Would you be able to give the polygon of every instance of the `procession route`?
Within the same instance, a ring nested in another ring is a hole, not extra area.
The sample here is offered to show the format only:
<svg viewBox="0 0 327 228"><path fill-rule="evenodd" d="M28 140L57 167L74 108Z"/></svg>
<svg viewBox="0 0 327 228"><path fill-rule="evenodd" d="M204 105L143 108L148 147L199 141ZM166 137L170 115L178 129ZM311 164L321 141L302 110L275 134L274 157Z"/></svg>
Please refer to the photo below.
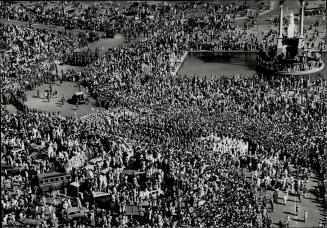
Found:
<svg viewBox="0 0 327 228"><path fill-rule="evenodd" d="M268 212L272 219L273 225L274 228L280 227L278 221L286 219L287 216L290 216L290 222L289 227L299 227L297 228L306 227L318 227L319 222L326 223L326 209L323 202L323 198L318 198L314 193L317 188L318 184L319 178L316 173L312 173L308 181L307 186L308 192L305 199L303 196L302 198L299 209L298 215L296 217L295 206L296 202L300 203L298 196L289 195L288 200L285 206L283 202L284 191L279 191L278 199L278 203L275 203L274 213L272 212L270 204L268 202ZM262 190L267 192L269 199L274 197L273 196L274 191L270 190ZM304 212L306 209L308 213L308 217L306 222L304 222ZM247 179L251 179L251 172L246 172ZM259 194L259 191L256 192Z"/></svg>

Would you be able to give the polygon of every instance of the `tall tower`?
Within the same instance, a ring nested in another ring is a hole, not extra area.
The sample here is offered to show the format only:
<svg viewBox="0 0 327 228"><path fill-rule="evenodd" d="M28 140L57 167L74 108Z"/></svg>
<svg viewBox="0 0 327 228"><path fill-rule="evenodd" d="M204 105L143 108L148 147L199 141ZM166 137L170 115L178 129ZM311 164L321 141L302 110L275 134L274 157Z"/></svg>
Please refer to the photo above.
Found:
<svg viewBox="0 0 327 228"><path fill-rule="evenodd" d="M64 2L61 2L61 11L63 16L65 16L65 13Z"/></svg>
<svg viewBox="0 0 327 228"><path fill-rule="evenodd" d="M279 35L277 43L277 55L280 55L283 51L283 41L282 43L283 39L283 7L284 1L282 0L280 2L280 14L279 31Z"/></svg>
<svg viewBox="0 0 327 228"><path fill-rule="evenodd" d="M305 0L300 0L300 24L299 39L299 43L298 48L301 49L302 49L303 46L304 48L304 37L303 33L304 27L304 12L305 4Z"/></svg>

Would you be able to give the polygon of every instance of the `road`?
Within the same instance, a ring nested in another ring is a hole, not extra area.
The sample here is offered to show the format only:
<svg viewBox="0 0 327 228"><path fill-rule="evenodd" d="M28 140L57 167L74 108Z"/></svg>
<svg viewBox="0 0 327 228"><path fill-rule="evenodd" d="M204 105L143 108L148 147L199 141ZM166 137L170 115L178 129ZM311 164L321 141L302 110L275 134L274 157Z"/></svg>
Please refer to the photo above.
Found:
<svg viewBox="0 0 327 228"><path fill-rule="evenodd" d="M319 180L317 175L314 171L311 175L307 183L307 188L308 192L306 198L302 198L299 209L298 215L296 215L295 210L295 205L297 201L299 204L299 198L296 196L290 195L286 205L284 205L283 198L286 192L282 191L279 192L278 203L275 204L274 212L273 213L269 203L268 212L272 219L273 225L274 228L280 227L279 225L279 221L284 219L288 216L290 216L290 222L289 227L299 227L297 228L306 227L318 227L319 222L326 223L326 205L323 204L323 199L317 197L314 193L318 185ZM263 196L266 192L268 196L268 199L273 198L273 190L263 190ZM308 217L306 222L304 222L304 212L306 209L308 213ZM246 172L247 179L250 179L250 173ZM259 190L257 193L258 197L260 195Z"/></svg>

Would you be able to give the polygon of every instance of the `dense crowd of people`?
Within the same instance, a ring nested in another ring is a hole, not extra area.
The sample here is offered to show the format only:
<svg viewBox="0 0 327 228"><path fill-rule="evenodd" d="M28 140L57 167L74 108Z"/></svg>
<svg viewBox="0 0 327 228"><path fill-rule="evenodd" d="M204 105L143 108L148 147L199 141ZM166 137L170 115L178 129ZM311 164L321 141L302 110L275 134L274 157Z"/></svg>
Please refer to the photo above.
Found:
<svg viewBox="0 0 327 228"><path fill-rule="evenodd" d="M242 5L228 4L230 5L218 5L214 3L197 3L191 4L186 2L179 5L152 5L135 3L129 5L129 7L121 7L119 3L103 4L98 5L94 4L90 5L85 8L75 7L73 13L69 14L62 9L63 5L50 7L45 4L37 4L33 6L2 4L3 13L0 17L26 21L30 18L40 18L33 22L44 23L47 21L44 17L54 20L49 22L51 24L64 26L69 22L71 25L76 20L81 22L75 27L87 31L91 31L122 33L128 42L139 37L148 37L156 34L161 28L163 23L178 27L185 33L185 37L188 41L190 49L197 50L233 50L250 51L266 49L270 46L269 40L273 39L275 34L268 30L268 38L266 33L258 34L241 32L242 30L235 22L235 18L240 15L243 11L247 12L248 8ZM308 41L307 45L318 50L323 49L323 43L314 44L318 36L316 31L311 37L305 37ZM256 24L244 22L244 26L248 28ZM260 2L257 7L264 8ZM169 23L169 19L173 19L174 22ZM26 14L31 16L26 18ZM251 17L255 16L252 12Z"/></svg>
<svg viewBox="0 0 327 228"><path fill-rule="evenodd" d="M304 53L296 58L296 62L291 62L281 61L281 58L277 57L277 56L273 58L269 57L267 57L267 55L258 56L257 60L257 64L264 70L267 70L272 72L283 71L288 73L292 73L307 71L320 71L324 65L322 58L321 60L321 56L318 52L315 56L311 53L306 52L308 53Z"/></svg>
<svg viewBox="0 0 327 228"><path fill-rule="evenodd" d="M185 224L196 226L227 225L237 226L246 223L261 223L269 224L270 219L255 220L265 207L258 207L259 201L255 193L255 188L267 188L271 187L305 197L305 183L312 170L317 170L321 175L325 172L324 159L324 147L326 127L326 102L319 103L310 93L317 93L325 81L317 82L313 85L304 80L275 80L273 85L260 82L257 78L244 80L228 78L210 83L208 87L197 80L183 79L195 88L187 90L193 94L196 89L211 96L198 96L197 102L187 104L179 102L177 97L171 98L176 105L165 112L127 112L131 109L91 113L79 119L63 118L59 115L32 111L15 115L3 114L2 148L5 160L16 167L24 167L22 174L23 181L37 173L50 172L55 166L57 170L71 169L74 180L81 184L87 180L92 182L89 191L103 191L115 194L113 201L125 205L141 205L140 196L142 191L162 189L164 196L157 199L149 199L153 205L138 222L151 225L160 224L164 226L174 224L178 226ZM21 147L30 155L33 143L38 141L46 146L48 154L39 164L28 156L13 156L10 152L12 148ZM87 158L101 157L107 164L92 171L83 169L84 162L68 168L69 160L79 154ZM145 176L125 180L125 175L119 175L118 168L137 170L146 172ZM238 170L245 167L252 172L253 183L246 180ZM288 99L283 97L283 91L299 90L298 98ZM113 219L111 225L120 225L120 215L112 215ZM270 90L281 91L281 95L269 98ZM184 84L172 79L167 88ZM27 181L26 186L33 194L38 194L38 190L31 188ZM106 166L110 169L104 176L100 173ZM98 218L103 218L95 215L95 224L102 225ZM324 189L320 187L317 197L324 193ZM32 214L26 211L22 213L30 218ZM193 100L194 95L190 94L188 100ZM123 194L124 185L129 190ZM243 94L235 92L243 89ZM132 220L128 220L128 226L132 224ZM290 164L294 164L293 172ZM210 97L216 98L210 102ZM36 164L34 169L30 164Z"/></svg>
<svg viewBox="0 0 327 228"><path fill-rule="evenodd" d="M63 58L63 63L73 66L84 66L88 65L93 62L100 57L100 53L99 49L94 50L96 51L91 51L91 50L87 48L82 48L84 49L78 49L71 53L66 54Z"/></svg>
<svg viewBox="0 0 327 228"><path fill-rule="evenodd" d="M45 82L52 80L53 77L57 76L56 67L54 63L55 60L63 60L64 56L68 55L72 53L81 46L77 38L56 32L43 29L37 29L24 26L6 25L1 25L1 36L3 40L9 48L2 51L2 60L0 64L2 78L1 89L1 104L8 104L10 101L16 103L20 101L24 101L24 89L33 89Z"/></svg>
<svg viewBox="0 0 327 228"><path fill-rule="evenodd" d="M242 50L253 50L259 47L259 42L251 37L237 37L218 35L220 32L229 30L233 31L238 27L234 24L236 16L243 16L242 11L246 12L247 7L240 5L231 4L227 5L219 5L212 3L196 3L192 4L186 2L179 5L164 5L132 4L128 7L121 8L119 3L115 3L104 5L90 5L85 9L80 9L76 7L74 12L70 14L63 10L63 6L49 7L45 4L27 5L13 5L2 3L1 6L3 12L0 17L8 19L27 21L35 23L47 23L60 26L66 26L75 23L75 27L84 30L93 30L102 32L111 31L115 33L122 33L128 41L142 36L147 37L156 33L159 24L168 22L166 19L173 17L176 22L184 24L184 30L190 33L192 41L191 48L206 49L214 49L225 50L238 48ZM235 41L237 47L229 47L231 39ZM250 39L256 43L249 47L248 44ZM203 32L193 31L195 27ZM199 15L190 17L190 14ZM97 20L92 19L97 18Z"/></svg>
<svg viewBox="0 0 327 228"><path fill-rule="evenodd" d="M35 23L48 24L60 26L72 26L76 28L100 31L104 31L108 28L114 28L119 31L123 28L121 23L116 23L120 20L127 20L132 23L135 17L144 19L148 16L156 16L156 17L168 12L172 12L180 14L185 13L200 14L217 14L221 16L229 15L233 19L238 16L245 16L248 7L243 5L234 3L221 5L213 2L204 3L202 2L185 2L177 4L154 4L140 3L136 2L128 5L119 2L101 3L88 4L86 7L82 7L82 3L68 2L52 3L38 2L31 4L13 4L4 2L0 5L2 10L0 14L1 18L24 21L29 21ZM267 6L264 4L259 4L258 9L262 10ZM98 18L100 20L94 20L94 18ZM129 26L127 22L124 26Z"/></svg>
<svg viewBox="0 0 327 228"><path fill-rule="evenodd" d="M170 12L149 24L153 32L146 39L123 47L110 49L79 73L67 72L65 78L75 80L84 85L100 106L109 110L101 112L92 111L80 118L63 116L59 113L50 113L32 110L10 114L1 106L1 163L12 168L3 170L1 177L2 188L2 226L17 226L27 220L34 221L42 227L77 226L131 227L135 226L178 227L184 226L205 227L209 226L230 227L252 226L257 227L272 227L272 220L268 210L273 210L280 194L287 205L289 194L298 195L299 205L308 192L307 182L313 171L321 178L326 172L327 99L326 94L327 80L320 78L314 81L299 77L265 79L261 76L208 78L188 77L180 75L172 76L179 58L192 48L199 49L200 34L189 30L175 13ZM33 88L58 74L49 73L56 69L52 60L62 60L67 52L72 52L82 44L79 39L63 34L22 26L5 25L0 28L11 51L5 54L1 62L2 78L5 83L1 87L1 105L11 103L11 96L24 96L24 89ZM38 181L39 175L57 171L70 174L71 178L70 184L80 185L77 197L67 197L67 186L62 190L64 197L56 191L43 191ZM233 31L219 45L223 49L253 49L251 45L267 45L252 35L245 35ZM104 207L95 202L94 192L110 193ZM68 216L68 211L76 206L87 213L74 218ZM323 183L320 179L315 195L320 199L326 192ZM275 190L274 199L270 199L263 192L268 189ZM132 216L129 210L133 205L139 212ZM273 33L266 40L274 39ZM221 31L231 29L229 25ZM208 35L205 42L211 42ZM130 29L139 32L143 30Z"/></svg>

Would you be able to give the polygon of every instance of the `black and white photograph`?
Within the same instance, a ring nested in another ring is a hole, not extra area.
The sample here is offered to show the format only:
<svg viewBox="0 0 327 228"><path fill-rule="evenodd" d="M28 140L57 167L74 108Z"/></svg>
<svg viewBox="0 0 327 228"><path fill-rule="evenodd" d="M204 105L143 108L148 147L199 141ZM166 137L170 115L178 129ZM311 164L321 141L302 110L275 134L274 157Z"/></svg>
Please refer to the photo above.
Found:
<svg viewBox="0 0 327 228"><path fill-rule="evenodd" d="M22 1L0 0L1 168L1 227L58 228L85 228L89 227L110 228L225 228L327 228L327 107L326 0L251 0L117 1Z"/></svg>

